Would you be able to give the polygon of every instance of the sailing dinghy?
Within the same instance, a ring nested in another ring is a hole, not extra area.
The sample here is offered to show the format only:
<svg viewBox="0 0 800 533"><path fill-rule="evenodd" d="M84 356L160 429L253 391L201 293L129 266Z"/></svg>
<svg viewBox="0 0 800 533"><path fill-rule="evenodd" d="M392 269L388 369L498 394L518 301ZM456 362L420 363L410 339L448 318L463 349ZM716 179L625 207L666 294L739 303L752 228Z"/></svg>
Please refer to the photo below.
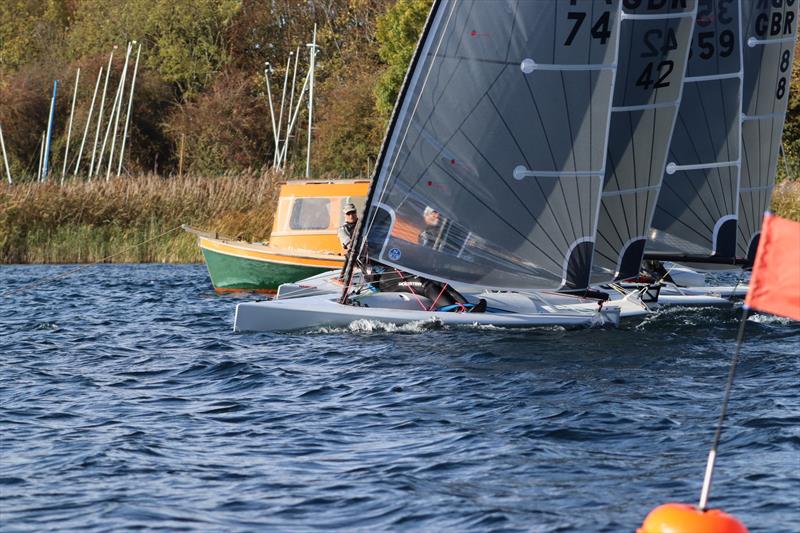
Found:
<svg viewBox="0 0 800 533"><path fill-rule="evenodd" d="M669 145L669 155L650 233L646 257L664 262L683 259L709 267L736 265L735 251L741 156L741 122L743 72L740 3L726 0L704 0L699 6L690 49L690 54L677 123ZM731 305L731 299L746 293L746 286L710 287L705 286L705 275L674 263L667 262L656 270L663 279L659 300L660 305Z"/></svg>
<svg viewBox="0 0 800 533"><path fill-rule="evenodd" d="M694 0L679 2L624 2L618 72L615 85L600 215L593 263L592 282L597 283L625 280L639 275L646 241L660 189L669 145L679 107L697 6Z"/></svg>
<svg viewBox="0 0 800 533"><path fill-rule="evenodd" d="M797 33L799 2L795 0L772 0L768 2L757 0L742 0L744 81L743 90L742 156L741 185L739 192L739 220L736 247L738 257L746 258L748 264L752 264L755 257L764 213L769 207L774 186L780 147L787 109Z"/></svg>
<svg viewBox="0 0 800 533"><path fill-rule="evenodd" d="M750 0L732 3L725 0L708 0L700 5L679 119L670 149L670 155L646 256L651 259L678 261L682 266L667 266L671 275L692 264L704 269L737 269L753 263L763 212L768 209L775 178L778 154L787 105L786 87L791 74L792 56L796 39L798 6L796 2L780 0L769 2ZM663 288L660 300L692 305L690 298L682 300L681 296L707 295L712 298L742 298L747 292L747 285L720 287L703 286L702 280L699 284L669 283Z"/></svg>
<svg viewBox="0 0 800 533"><path fill-rule="evenodd" d="M473 303L489 291L487 313L440 312L416 295L401 293L362 294L352 275L356 261L350 260L341 296L326 294L237 305L235 331L267 331L343 325L362 319L399 323L434 319L445 324L476 324L508 327L546 325L585 326L618 321L619 307L596 305L591 310L562 312L542 306L528 293L541 289L580 290L588 288L603 178L619 41L620 0L554 2L550 0L443 0L434 2L387 132L353 250L361 260L464 288L464 295ZM425 214L435 211L441 216L435 226L425 223Z"/></svg>

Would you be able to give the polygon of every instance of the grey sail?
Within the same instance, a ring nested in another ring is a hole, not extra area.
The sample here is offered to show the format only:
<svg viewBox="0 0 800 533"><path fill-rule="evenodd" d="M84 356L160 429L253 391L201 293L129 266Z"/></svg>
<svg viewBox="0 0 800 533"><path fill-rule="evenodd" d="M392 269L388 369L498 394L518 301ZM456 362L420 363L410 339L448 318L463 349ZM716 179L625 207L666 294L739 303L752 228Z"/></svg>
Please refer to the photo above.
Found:
<svg viewBox="0 0 800 533"><path fill-rule="evenodd" d="M599 282L629 278L638 274L662 180L668 148L681 98L681 93L696 9L696 0L685 0L652 2L627 0L623 2L623 15L620 27L620 50L611 119L608 154L594 259L592 281Z"/></svg>
<svg viewBox="0 0 800 533"><path fill-rule="evenodd" d="M798 0L742 0L744 38L744 78L742 143L743 153L741 185L739 200L739 226L737 244L737 255L751 262L755 256L764 212L769 208L788 101L798 20Z"/></svg>
<svg viewBox="0 0 800 533"><path fill-rule="evenodd" d="M702 0L699 5L679 115L671 141L664 178L652 224L648 250L669 254L680 254L697 258L733 258L735 250L740 161L742 70L739 2L731 0Z"/></svg>
<svg viewBox="0 0 800 533"><path fill-rule="evenodd" d="M369 258L405 271L444 281L498 289L582 288L588 285L605 162L618 40L620 0L517 0L436 1L406 82L379 160L366 226Z"/></svg>

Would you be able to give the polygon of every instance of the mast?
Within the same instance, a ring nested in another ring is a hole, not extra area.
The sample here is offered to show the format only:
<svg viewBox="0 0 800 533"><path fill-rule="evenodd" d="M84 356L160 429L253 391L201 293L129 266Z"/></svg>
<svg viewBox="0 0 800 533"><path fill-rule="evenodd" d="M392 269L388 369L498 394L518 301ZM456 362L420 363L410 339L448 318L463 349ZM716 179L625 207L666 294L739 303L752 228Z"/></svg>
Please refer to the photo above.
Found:
<svg viewBox="0 0 800 533"><path fill-rule="evenodd" d="M42 181L46 181L49 173L49 157L53 128L58 84L58 80L55 80L53 86L53 90L50 108L48 126L46 136L46 142L44 150L44 155L42 171Z"/></svg>
<svg viewBox="0 0 800 533"><path fill-rule="evenodd" d="M317 49L316 38L317 27L315 23L313 32L312 43L308 45L310 49L309 84L308 119L307 152L307 157L305 174L306 178L310 178L310 164L311 156L312 134L313 105L314 95L315 70ZM288 134L287 136L287 145L288 143Z"/></svg>
<svg viewBox="0 0 800 533"><path fill-rule="evenodd" d="M63 185L66 173L68 162L68 155L73 121L80 74L80 67L77 70L74 88L69 123L67 135L67 139L65 145L65 149L61 180L61 185Z"/></svg>

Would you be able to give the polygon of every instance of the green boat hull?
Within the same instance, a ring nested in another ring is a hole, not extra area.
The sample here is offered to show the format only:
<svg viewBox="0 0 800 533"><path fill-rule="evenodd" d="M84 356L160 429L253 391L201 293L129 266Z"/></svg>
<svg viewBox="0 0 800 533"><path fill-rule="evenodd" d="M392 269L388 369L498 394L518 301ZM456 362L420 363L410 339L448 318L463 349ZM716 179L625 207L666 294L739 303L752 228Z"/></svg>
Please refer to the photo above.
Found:
<svg viewBox="0 0 800 533"><path fill-rule="evenodd" d="M294 282L332 269L300 265L291 265L251 259L233 256L206 249L201 248L214 287L218 292L241 291L275 292L280 284Z"/></svg>

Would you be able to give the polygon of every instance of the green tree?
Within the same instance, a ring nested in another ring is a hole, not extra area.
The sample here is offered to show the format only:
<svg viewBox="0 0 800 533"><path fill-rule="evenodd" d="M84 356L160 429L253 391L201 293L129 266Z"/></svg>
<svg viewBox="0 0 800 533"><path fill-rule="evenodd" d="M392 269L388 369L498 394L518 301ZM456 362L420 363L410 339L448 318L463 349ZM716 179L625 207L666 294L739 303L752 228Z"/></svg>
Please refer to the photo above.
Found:
<svg viewBox="0 0 800 533"><path fill-rule="evenodd" d="M382 117L387 118L392 111L415 48L418 39L431 5L431 0L399 0L377 20L376 37L379 44L379 53L381 58L386 64L386 69L380 77L375 89L376 103L377 110Z"/></svg>
<svg viewBox="0 0 800 533"><path fill-rule="evenodd" d="M792 78L785 126L783 138L784 148L789 169L789 177L793 179L798 179L800 170L800 63L797 59L800 55L800 43L798 43L795 49L795 60L792 69ZM784 168L779 168L779 172L784 170Z"/></svg>
<svg viewBox="0 0 800 533"><path fill-rule="evenodd" d="M114 45L120 45L132 40L143 41L143 57L146 67L156 70L164 81L175 85L179 96L189 97L202 91L229 61L225 33L242 4L241 0L129 0L125 2L109 2L105 0L84 0L79 5L69 37L70 56L75 59L89 55L107 54Z"/></svg>
<svg viewBox="0 0 800 533"><path fill-rule="evenodd" d="M61 46L68 17L68 9L64 0L3 0L0 4L0 71L12 72L23 65L33 63L47 56L51 58Z"/></svg>

